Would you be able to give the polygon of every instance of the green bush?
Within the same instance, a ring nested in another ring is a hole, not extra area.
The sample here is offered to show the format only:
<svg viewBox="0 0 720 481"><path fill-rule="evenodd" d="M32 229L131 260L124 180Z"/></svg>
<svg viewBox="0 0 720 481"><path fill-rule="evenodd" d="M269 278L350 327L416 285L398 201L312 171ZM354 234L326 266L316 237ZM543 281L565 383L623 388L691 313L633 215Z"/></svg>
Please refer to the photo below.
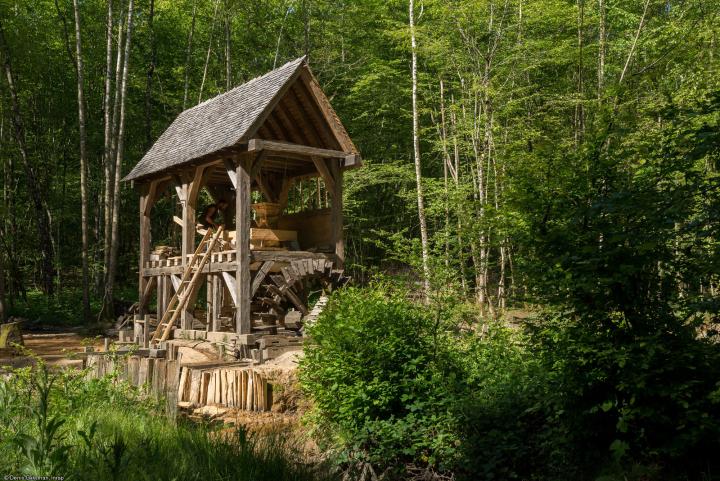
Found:
<svg viewBox="0 0 720 481"><path fill-rule="evenodd" d="M383 285L367 289L349 288L335 294L316 324L309 328L312 342L301 365L301 382L313 401L311 419L328 448L339 449L338 459L350 467L355 463L370 463L383 471L389 469L401 477L403 467L421 468L433 471L451 472L464 479L520 479L528 455L540 461L542 442L528 444L529 431L537 428L537 419L544 419L533 407L544 385L538 363L529 358L520 334L493 324L487 325L484 334L453 330L453 313L449 309L411 303L402 292L395 292Z"/></svg>
<svg viewBox="0 0 720 481"><path fill-rule="evenodd" d="M348 288L335 294L319 319L309 330L313 341L301 365L301 382L314 401L314 419L331 444L340 448L341 461L363 461L386 467L416 461L439 467L453 463L457 455L457 419L453 416L452 401L458 374L438 339L438 325L429 312L404 299L401 293L390 293L381 288L364 290Z"/></svg>

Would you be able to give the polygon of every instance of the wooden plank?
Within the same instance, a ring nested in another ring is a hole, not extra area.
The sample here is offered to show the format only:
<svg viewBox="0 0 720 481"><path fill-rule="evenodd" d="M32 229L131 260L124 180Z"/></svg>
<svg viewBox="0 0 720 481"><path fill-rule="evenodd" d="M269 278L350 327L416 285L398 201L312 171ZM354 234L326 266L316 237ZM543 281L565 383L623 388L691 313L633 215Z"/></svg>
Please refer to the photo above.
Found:
<svg viewBox="0 0 720 481"><path fill-rule="evenodd" d="M279 242L288 241L297 241L297 231L263 228L250 228L250 240L257 241L275 241Z"/></svg>

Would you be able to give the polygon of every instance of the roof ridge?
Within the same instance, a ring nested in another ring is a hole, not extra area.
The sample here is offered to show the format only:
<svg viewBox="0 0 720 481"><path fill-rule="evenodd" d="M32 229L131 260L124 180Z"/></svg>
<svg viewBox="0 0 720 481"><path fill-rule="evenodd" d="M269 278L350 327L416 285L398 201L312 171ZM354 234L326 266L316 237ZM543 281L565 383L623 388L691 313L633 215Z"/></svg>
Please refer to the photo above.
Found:
<svg viewBox="0 0 720 481"><path fill-rule="evenodd" d="M204 101L181 112L179 115L183 115L185 113L193 110L204 105L209 102L214 101L227 95L242 87L246 87L270 75L287 67L291 64L296 63L301 64L308 56L304 55L288 62L283 65L272 70L262 75L259 75L243 83L215 96L209 98Z"/></svg>

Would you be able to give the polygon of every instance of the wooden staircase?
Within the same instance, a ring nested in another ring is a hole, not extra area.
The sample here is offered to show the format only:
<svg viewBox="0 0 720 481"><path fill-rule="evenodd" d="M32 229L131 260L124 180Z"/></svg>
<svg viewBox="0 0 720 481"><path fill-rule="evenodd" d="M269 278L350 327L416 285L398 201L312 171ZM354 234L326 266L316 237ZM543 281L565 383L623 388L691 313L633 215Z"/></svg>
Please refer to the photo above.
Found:
<svg viewBox="0 0 720 481"><path fill-rule="evenodd" d="M212 228L208 229L199 244L197 248L185 269L180 283L168 305L163 317L159 321L151 341L153 345L167 340L174 325L183 310L185 310L195 288L202 276L202 270L209 259L218 241L222 235L223 228L221 225L214 233Z"/></svg>

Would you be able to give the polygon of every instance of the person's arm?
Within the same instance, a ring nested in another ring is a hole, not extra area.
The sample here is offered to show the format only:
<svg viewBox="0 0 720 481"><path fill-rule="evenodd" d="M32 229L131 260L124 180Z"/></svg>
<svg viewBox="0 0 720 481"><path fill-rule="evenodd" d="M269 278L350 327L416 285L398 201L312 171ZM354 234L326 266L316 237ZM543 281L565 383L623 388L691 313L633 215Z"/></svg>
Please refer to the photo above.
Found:
<svg viewBox="0 0 720 481"><path fill-rule="evenodd" d="M205 221L214 228L217 227L213 219L214 216L216 212L216 207L209 207L206 213L205 217Z"/></svg>

